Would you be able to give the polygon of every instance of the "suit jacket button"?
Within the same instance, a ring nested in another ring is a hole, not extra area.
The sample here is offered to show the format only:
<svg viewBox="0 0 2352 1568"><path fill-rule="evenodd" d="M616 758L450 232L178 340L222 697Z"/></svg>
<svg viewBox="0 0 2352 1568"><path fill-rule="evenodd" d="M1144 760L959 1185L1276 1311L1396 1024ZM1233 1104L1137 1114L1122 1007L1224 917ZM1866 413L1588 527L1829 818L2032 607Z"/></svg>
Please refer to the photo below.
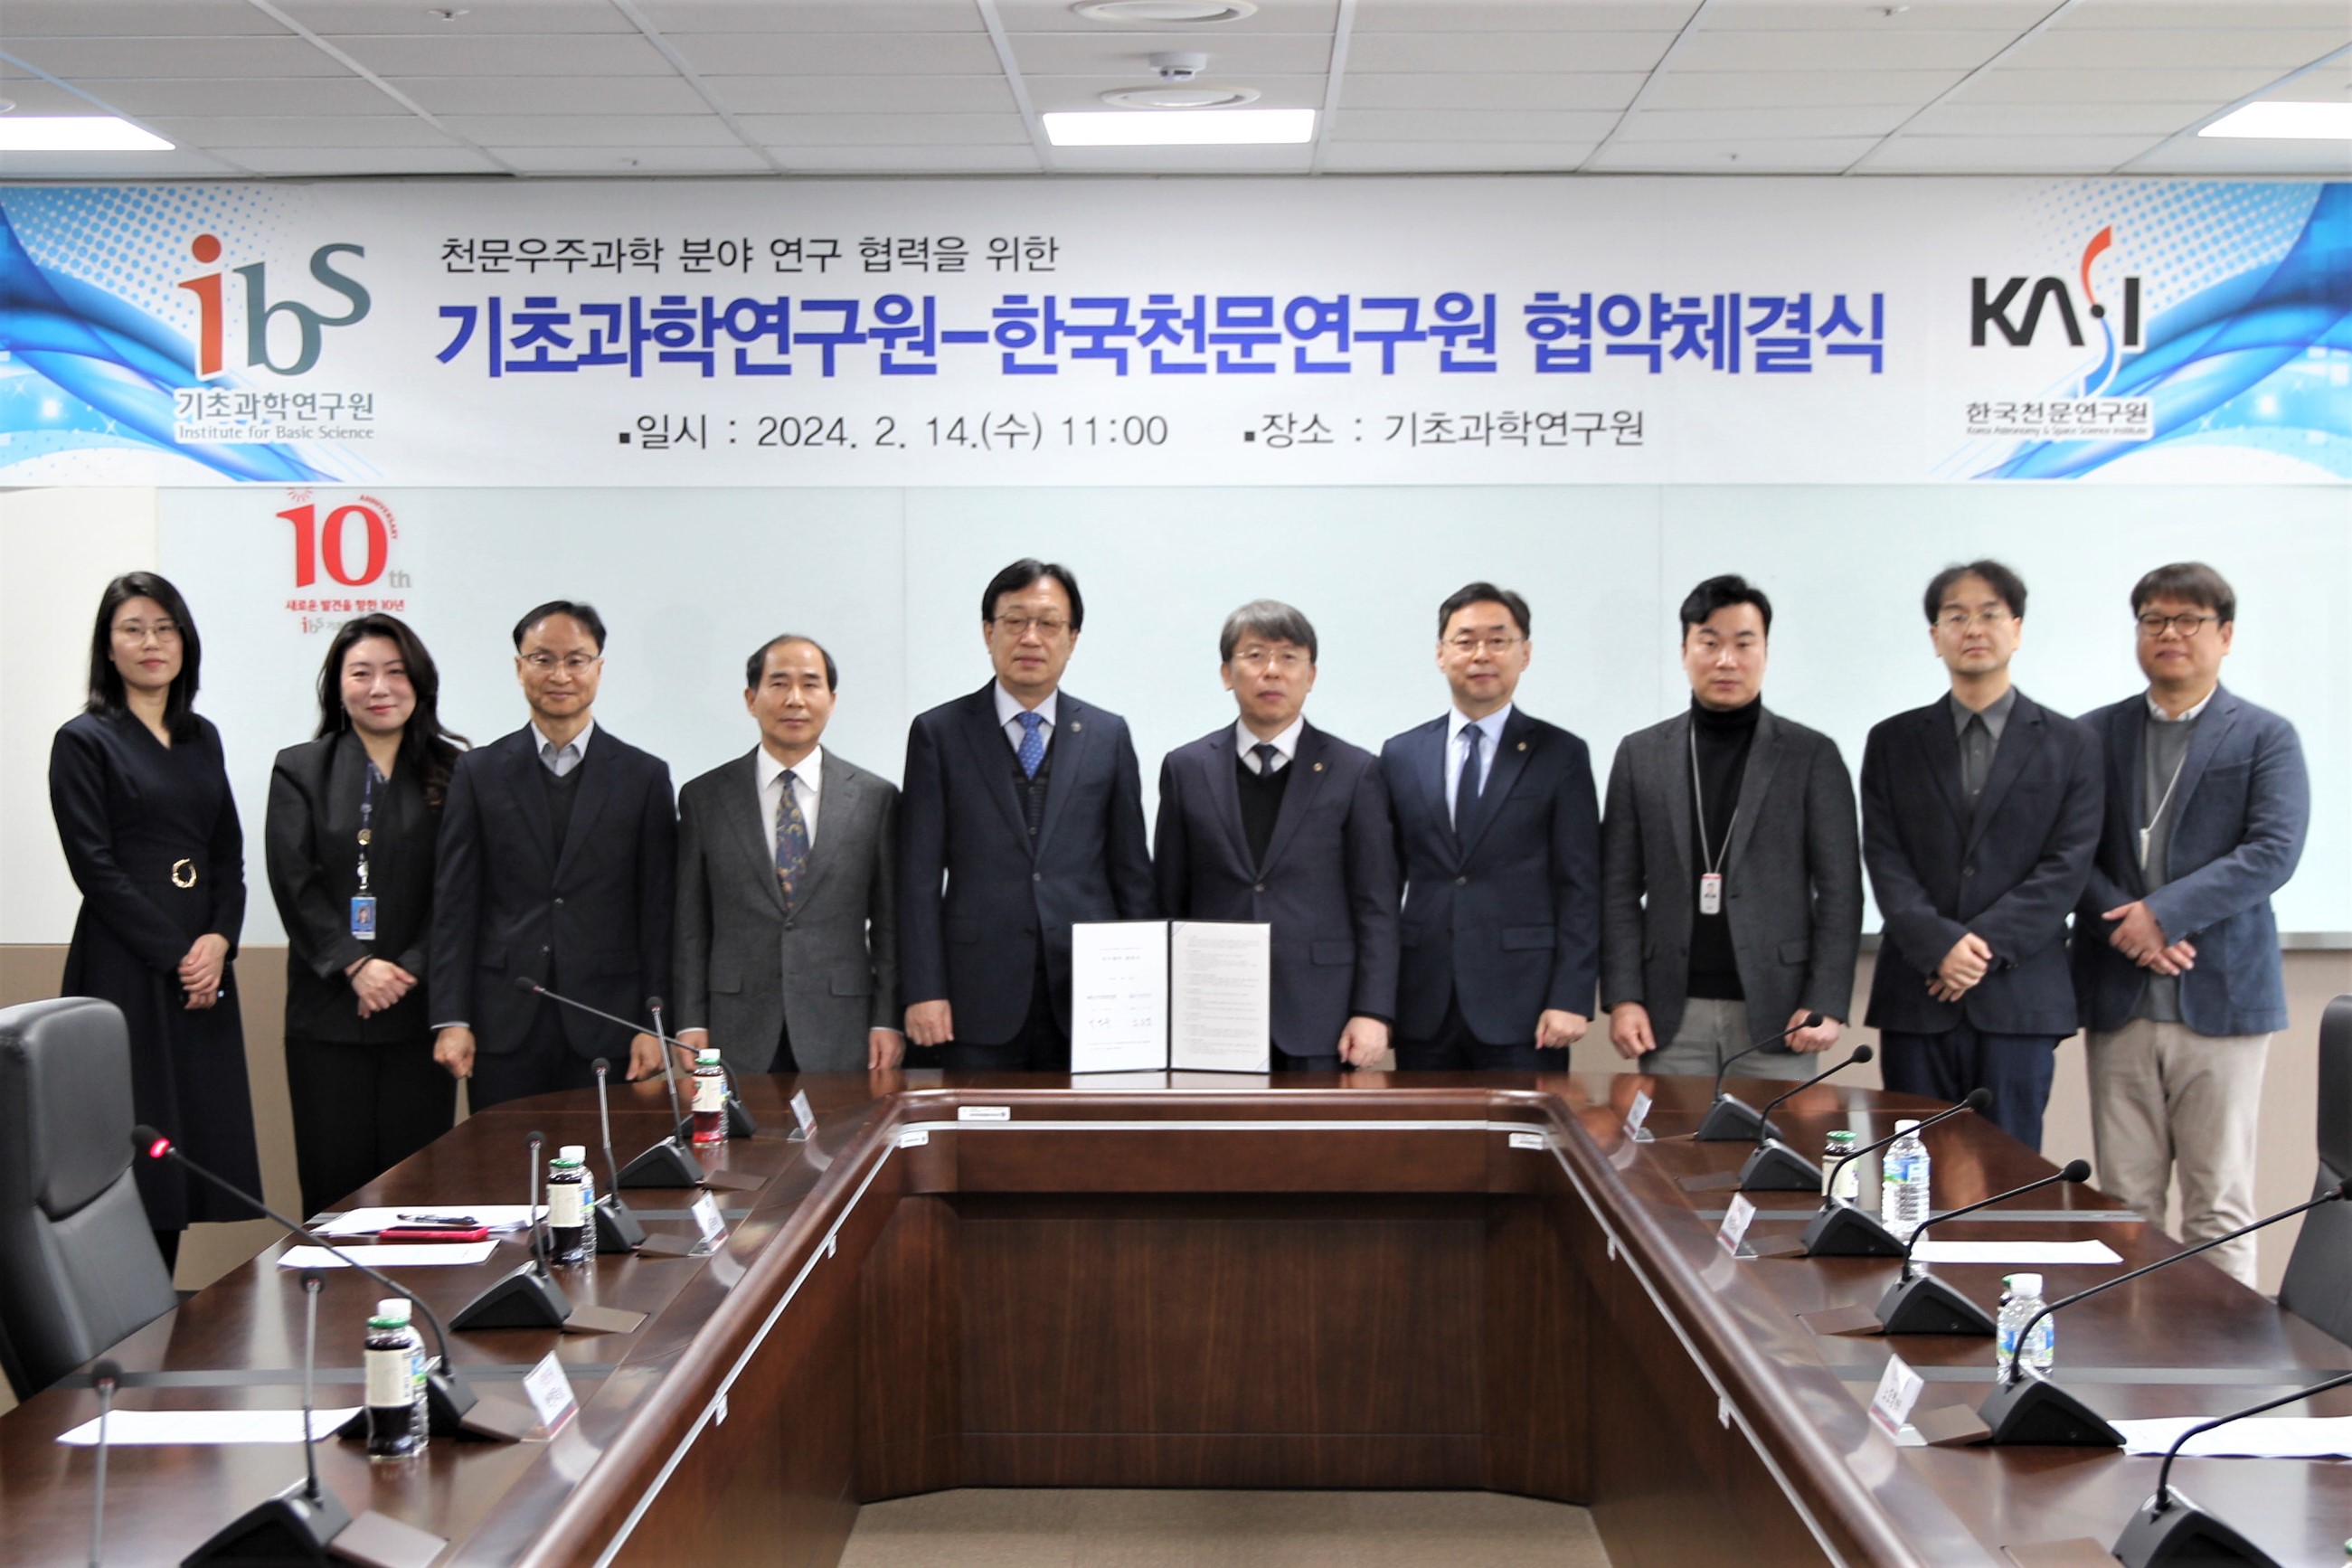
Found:
<svg viewBox="0 0 2352 1568"><path fill-rule="evenodd" d="M1458 876L1455 879L1457 887L1463 887L1467 885L1469 879L1465 876Z"/></svg>
<svg viewBox="0 0 2352 1568"><path fill-rule="evenodd" d="M1973 865L1964 868L1962 874L1965 877L1973 877L1976 873L1976 868Z"/></svg>
<svg viewBox="0 0 2352 1568"><path fill-rule="evenodd" d="M554 907L560 908L563 907L565 903L565 900L561 896L556 896L553 900Z"/></svg>
<svg viewBox="0 0 2352 1568"><path fill-rule="evenodd" d="M543 944L540 950L543 954L549 952L551 950L549 946Z"/></svg>
<svg viewBox="0 0 2352 1568"><path fill-rule="evenodd" d="M1033 872L1033 882L1042 883L1043 879L1042 872Z"/></svg>
<svg viewBox="0 0 2352 1568"><path fill-rule="evenodd" d="M1261 882L1254 884L1254 891L1262 893L1265 890L1265 884Z"/></svg>

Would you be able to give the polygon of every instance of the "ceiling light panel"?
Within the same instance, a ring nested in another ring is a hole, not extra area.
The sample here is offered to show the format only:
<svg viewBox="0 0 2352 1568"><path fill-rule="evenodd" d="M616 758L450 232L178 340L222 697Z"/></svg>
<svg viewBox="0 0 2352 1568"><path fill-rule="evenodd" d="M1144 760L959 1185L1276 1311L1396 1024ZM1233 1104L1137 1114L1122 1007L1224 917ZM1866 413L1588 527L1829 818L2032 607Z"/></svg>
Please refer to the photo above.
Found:
<svg viewBox="0 0 2352 1568"><path fill-rule="evenodd" d="M2201 138L2251 138L2289 140L2352 140L2352 104L2337 102L2264 100L2246 105L2199 131Z"/></svg>
<svg viewBox="0 0 2352 1568"><path fill-rule="evenodd" d="M149 153L172 151L173 143L114 116L39 116L11 113L0 116L0 149L37 153Z"/></svg>
<svg viewBox="0 0 2352 1568"><path fill-rule="evenodd" d="M1313 140L1316 111L1301 110L1244 110L1202 112L1153 111L1051 112L1040 116L1050 142L1056 147L1208 146L1295 144Z"/></svg>

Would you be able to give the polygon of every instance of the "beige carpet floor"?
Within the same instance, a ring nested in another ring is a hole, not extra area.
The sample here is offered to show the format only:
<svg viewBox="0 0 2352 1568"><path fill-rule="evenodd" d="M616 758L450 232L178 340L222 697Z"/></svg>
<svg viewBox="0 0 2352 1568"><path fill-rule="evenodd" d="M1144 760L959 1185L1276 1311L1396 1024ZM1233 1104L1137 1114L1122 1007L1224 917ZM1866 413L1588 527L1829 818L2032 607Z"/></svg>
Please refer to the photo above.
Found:
<svg viewBox="0 0 2352 1568"><path fill-rule="evenodd" d="M1566 1505L1479 1492L972 1489L954 1490L865 1506L842 1560L842 1568L1424 1568L1433 1563L1512 1568L1607 1568L1608 1561L1586 1510Z"/></svg>

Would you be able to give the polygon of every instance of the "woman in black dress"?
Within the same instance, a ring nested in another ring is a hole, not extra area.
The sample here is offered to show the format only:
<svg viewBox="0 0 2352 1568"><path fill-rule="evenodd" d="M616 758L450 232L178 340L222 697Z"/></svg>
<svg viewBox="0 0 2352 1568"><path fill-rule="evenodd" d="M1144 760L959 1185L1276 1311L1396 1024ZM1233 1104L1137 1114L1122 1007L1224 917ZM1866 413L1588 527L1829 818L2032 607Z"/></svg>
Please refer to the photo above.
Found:
<svg viewBox="0 0 2352 1568"><path fill-rule="evenodd" d="M51 803L68 867L83 896L64 973L64 994L110 1000L123 1011L130 1038L134 1115L172 1137L189 1158L250 1193L261 1184L233 960L245 909L242 836L217 731L191 710L198 686L201 641L180 593L162 576L140 571L108 584L93 628L87 709L56 734L50 765ZM138 1161L137 1184L168 1267L175 1263L181 1233L189 1223L255 1218L253 1211L165 1162Z"/></svg>
<svg viewBox="0 0 2352 1568"><path fill-rule="evenodd" d="M266 833L269 881L289 941L285 1046L304 1213L317 1214L429 1143L454 1124L456 1080L436 1064L425 988L437 818L461 739L444 731L437 715L437 671L426 649L404 622L374 613L346 622L335 635L318 679L319 724L315 739L279 752L272 773Z"/></svg>

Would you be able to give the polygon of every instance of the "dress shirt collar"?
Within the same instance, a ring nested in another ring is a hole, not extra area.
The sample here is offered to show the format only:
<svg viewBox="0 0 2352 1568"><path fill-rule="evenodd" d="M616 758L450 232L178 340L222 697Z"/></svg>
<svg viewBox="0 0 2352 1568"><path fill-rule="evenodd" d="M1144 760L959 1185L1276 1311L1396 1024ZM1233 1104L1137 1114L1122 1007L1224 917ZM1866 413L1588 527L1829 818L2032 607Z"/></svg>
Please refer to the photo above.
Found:
<svg viewBox="0 0 2352 1568"><path fill-rule="evenodd" d="M795 784L814 795L821 794L821 770L824 754L821 746L814 747L804 758L792 769ZM756 751L757 782L762 799L769 798L777 782L786 770L762 744Z"/></svg>
<svg viewBox="0 0 2352 1568"><path fill-rule="evenodd" d="M1244 765L1254 772L1259 772L1259 761L1253 749L1261 744L1272 744L1277 751L1275 771L1279 772L1295 760L1305 725L1303 714L1269 742L1263 742L1238 719L1234 729L1237 752Z"/></svg>
<svg viewBox="0 0 2352 1568"><path fill-rule="evenodd" d="M1491 757L1498 751L1504 730L1515 709L1511 703L1507 703L1492 713L1476 721L1470 720L1456 708L1450 708L1447 716L1449 746L1458 746L1463 730L1475 726L1483 731L1482 753Z"/></svg>
<svg viewBox="0 0 2352 1568"><path fill-rule="evenodd" d="M2151 692L2146 699L2149 721L2160 723L2184 723L2199 719L2219 693L2220 688L2217 682L2216 687L2203 699L2185 710L2176 719L2168 713L2157 701Z"/></svg>
<svg viewBox="0 0 2352 1568"><path fill-rule="evenodd" d="M1980 712L1994 744L2000 743L2008 719L2014 708L2018 694L2017 689L2012 685ZM1964 732L1970 719L1978 716L1978 712L1967 707L1955 693L1948 696L1948 700L1956 733Z"/></svg>
<svg viewBox="0 0 2352 1568"><path fill-rule="evenodd" d="M533 741L533 753L542 765L547 765L547 752L552 747L560 756L564 750L571 750L576 762L584 762L585 752L595 731L594 721L592 718L565 747L556 747L534 720L530 726Z"/></svg>
<svg viewBox="0 0 2352 1568"><path fill-rule="evenodd" d="M1014 724L1024 709L1021 702L998 680L992 687L995 710L1000 727L1009 727ZM1042 716L1045 731L1050 735L1055 727L1057 719L1058 689L1037 704L1034 710Z"/></svg>

